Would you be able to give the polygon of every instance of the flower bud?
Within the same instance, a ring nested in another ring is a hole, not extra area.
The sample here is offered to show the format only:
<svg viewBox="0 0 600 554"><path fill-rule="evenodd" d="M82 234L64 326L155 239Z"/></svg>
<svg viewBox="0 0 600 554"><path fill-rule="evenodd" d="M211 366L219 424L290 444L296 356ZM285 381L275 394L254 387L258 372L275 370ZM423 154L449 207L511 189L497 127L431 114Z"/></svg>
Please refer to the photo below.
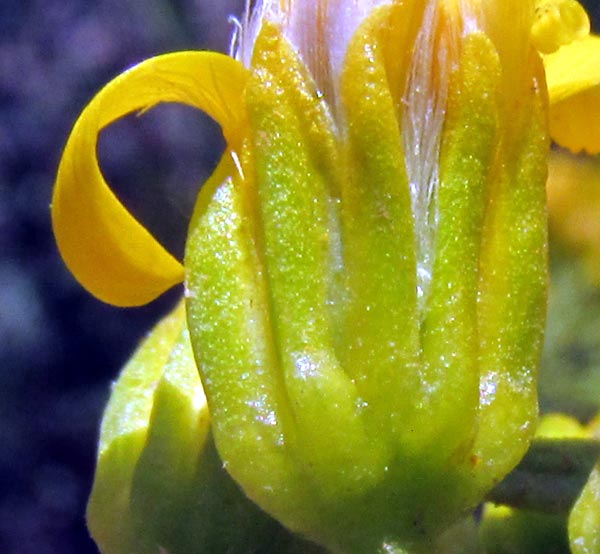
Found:
<svg viewBox="0 0 600 554"><path fill-rule="evenodd" d="M315 54L292 42L293 6L266 9L255 33L245 98L249 126L241 150L228 153L201 194L190 229L185 264L191 339L208 398L217 448L228 471L254 501L290 528L336 552L372 552L391 544L418 549L472 507L518 462L528 446L537 414L536 379L545 315L546 267L545 184L547 149L545 81L541 61L530 42L533 3L511 4L511 18L497 3L449 2L395 3L374 7L349 39L341 65L330 62L328 71L310 66ZM306 3L318 11L316 38L326 45L337 3Z"/></svg>

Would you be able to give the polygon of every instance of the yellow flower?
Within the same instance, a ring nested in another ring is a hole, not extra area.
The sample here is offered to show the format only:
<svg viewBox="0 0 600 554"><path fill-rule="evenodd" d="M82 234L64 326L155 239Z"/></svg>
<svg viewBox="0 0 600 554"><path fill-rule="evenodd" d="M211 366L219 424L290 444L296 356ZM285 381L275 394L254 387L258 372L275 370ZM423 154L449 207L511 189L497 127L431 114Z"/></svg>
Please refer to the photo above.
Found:
<svg viewBox="0 0 600 554"><path fill-rule="evenodd" d="M589 36L562 47L556 52L544 57L551 106L550 117L550 131L554 140L559 144L568 148L574 152L584 151L591 154L600 153L600 113L598 109L600 102L600 37Z"/></svg>
<svg viewBox="0 0 600 554"><path fill-rule="evenodd" d="M206 393L219 455L248 496L286 526L337 552L370 552L379 547L428 548L433 537L473 507L521 459L533 434L537 411L536 378L543 333L547 276L545 210L549 105L551 130L565 146L595 150L594 134L566 127L561 118L583 101L596 113L595 80L572 66L569 55L600 50L582 8L575 1L491 0L263 0L243 17L231 57L205 51L170 54L143 62L111 82L89 104L74 127L59 168L52 209L54 228L60 251L74 275L98 298L122 306L146 303L185 277L188 328ZM167 253L115 198L102 177L95 155L97 133L116 118L167 101L183 102L203 110L220 123L228 145L220 164L199 194L189 233L184 266Z"/></svg>
<svg viewBox="0 0 600 554"><path fill-rule="evenodd" d="M108 187L101 173L96 156L98 132L118 118L135 111L146 111L161 102L181 102L201 109L221 123L224 134L232 147L239 144L243 118L242 95L246 72L239 63L224 55L208 52L181 52L150 59L127 71L107 85L86 108L78 120L66 145L58 172L52 204L53 227L62 256L77 279L91 292L102 300L119 306L132 306L147 303L175 284L184 280L183 268L127 211Z"/></svg>

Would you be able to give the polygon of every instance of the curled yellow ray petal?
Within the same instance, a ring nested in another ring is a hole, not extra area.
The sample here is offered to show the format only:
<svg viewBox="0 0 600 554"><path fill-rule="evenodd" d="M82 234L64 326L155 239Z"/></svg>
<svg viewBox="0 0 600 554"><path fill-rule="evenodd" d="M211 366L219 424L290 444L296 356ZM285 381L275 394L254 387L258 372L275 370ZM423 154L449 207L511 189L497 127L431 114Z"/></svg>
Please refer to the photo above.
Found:
<svg viewBox="0 0 600 554"><path fill-rule="evenodd" d="M146 60L120 75L103 88L87 106L75 124L64 151L59 168L52 201L52 218L54 231L60 252L71 272L90 292L103 301L120 306L133 306L147 303L172 286L183 280L183 267L125 208L110 189L103 177L98 164L96 149L99 132L112 122L134 111L145 111L162 102L179 102L201 109L221 125L225 138L234 150L239 143L244 123L243 92L247 70L238 62L220 53L189 51L162 55Z"/></svg>
<svg viewBox="0 0 600 554"><path fill-rule="evenodd" d="M600 36L590 36L562 47L557 52L543 57L546 71L550 103L550 132L553 139L559 144L576 153L583 150L593 154L600 152Z"/></svg>
<svg viewBox="0 0 600 554"><path fill-rule="evenodd" d="M580 40L575 41L562 47L557 51L543 57L547 79L550 103L555 104L600 84L600 36L591 35Z"/></svg>
<svg viewBox="0 0 600 554"><path fill-rule="evenodd" d="M584 151L590 154L600 154L600 86L597 86L576 95L550 107L549 122L550 133L554 141L561 146L568 148L573 153Z"/></svg>

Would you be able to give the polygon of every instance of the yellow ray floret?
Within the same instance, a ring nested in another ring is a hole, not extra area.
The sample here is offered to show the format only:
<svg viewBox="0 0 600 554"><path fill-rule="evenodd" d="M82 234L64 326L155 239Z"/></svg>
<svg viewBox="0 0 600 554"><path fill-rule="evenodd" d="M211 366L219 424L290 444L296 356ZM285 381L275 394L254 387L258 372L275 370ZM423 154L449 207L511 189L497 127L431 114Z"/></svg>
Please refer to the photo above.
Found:
<svg viewBox="0 0 600 554"><path fill-rule="evenodd" d="M550 100L550 132L553 139L559 144L568 148L575 153L584 150L592 154L600 153L600 37L589 36L562 47L556 52L544 57Z"/></svg>
<svg viewBox="0 0 600 554"><path fill-rule="evenodd" d="M244 113L242 95L247 72L240 63L222 54L190 51L163 55L145 61L125 72L105 86L86 107L75 125L65 148L58 172L52 203L53 228L61 254L73 274L90 292L103 301L120 306L133 306L147 303L172 286L183 280L183 268L125 208L110 189L99 168L96 150L98 135L103 128L131 112L147 110L162 102L178 102L201 109L219 123L230 146L235 148L244 126Z"/></svg>

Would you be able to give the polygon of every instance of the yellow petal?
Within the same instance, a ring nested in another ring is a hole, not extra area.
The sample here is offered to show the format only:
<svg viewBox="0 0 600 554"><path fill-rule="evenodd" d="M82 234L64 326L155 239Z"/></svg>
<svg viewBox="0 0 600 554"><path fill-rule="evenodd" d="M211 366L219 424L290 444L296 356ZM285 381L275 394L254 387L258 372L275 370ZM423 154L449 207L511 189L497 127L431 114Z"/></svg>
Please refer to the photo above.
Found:
<svg viewBox="0 0 600 554"><path fill-rule="evenodd" d="M590 154L596 154L600 152L600 86L596 86L577 95L551 106L549 123L551 136L556 143L567 148L574 153L585 151Z"/></svg>
<svg viewBox="0 0 600 554"><path fill-rule="evenodd" d="M544 64L546 72L549 94L551 104L555 104L600 84L600 37L591 35L583 39L574 42L561 48L555 53L544 56Z"/></svg>
<svg viewBox="0 0 600 554"><path fill-rule="evenodd" d="M583 150L593 154L600 152L600 37L590 36L560 48L557 52L544 57L550 101L550 132L553 139L559 144L575 152Z"/></svg>
<svg viewBox="0 0 600 554"><path fill-rule="evenodd" d="M147 303L172 286L183 280L183 268L125 208L110 189L102 176L96 155L97 138L100 131L114 121L134 111L146 111L161 102L178 102L202 109L219 123L232 149L239 144L243 126L244 111L242 97L247 72L240 63L224 55L211 52L180 52L151 58L123 73L103 88L84 110L75 125L65 148L58 172L52 203L53 228L61 254L72 273L90 292L103 301L120 306L133 306Z"/></svg>

